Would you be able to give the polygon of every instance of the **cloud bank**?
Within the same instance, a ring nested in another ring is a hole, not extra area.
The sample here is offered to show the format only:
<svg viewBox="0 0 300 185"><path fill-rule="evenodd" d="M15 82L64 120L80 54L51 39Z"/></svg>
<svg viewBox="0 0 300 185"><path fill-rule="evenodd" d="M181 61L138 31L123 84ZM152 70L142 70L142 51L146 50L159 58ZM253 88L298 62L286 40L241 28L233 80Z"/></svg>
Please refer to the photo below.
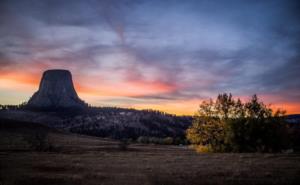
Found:
<svg viewBox="0 0 300 185"><path fill-rule="evenodd" d="M37 0L21 1L8 0L0 2L0 82L0 103L15 103L27 99L36 88L42 71L51 68L65 68L71 70L74 76L78 93L92 104L144 108L156 108L174 113L185 114L193 113L202 99L213 97L222 92L231 92L238 97L246 97L256 93L262 96L266 102L288 109L289 113L300 113L300 33L299 14L300 4L296 1L273 0L267 1L207 1L113 1L102 1L90 0L84 1L50 0L41 1ZM17 86L28 84L28 88L16 91Z"/></svg>

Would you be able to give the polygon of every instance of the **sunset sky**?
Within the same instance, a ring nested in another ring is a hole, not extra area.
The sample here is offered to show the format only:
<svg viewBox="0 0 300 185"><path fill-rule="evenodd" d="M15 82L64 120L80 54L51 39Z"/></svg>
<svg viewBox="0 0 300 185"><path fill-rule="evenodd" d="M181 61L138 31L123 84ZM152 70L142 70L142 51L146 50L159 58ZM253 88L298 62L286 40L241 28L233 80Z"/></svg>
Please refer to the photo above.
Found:
<svg viewBox="0 0 300 185"><path fill-rule="evenodd" d="M0 104L18 104L27 100L38 88L39 81L44 70L56 68L68 69L72 72L74 84L80 97L90 104L100 106L113 106L143 109L150 108L177 114L193 114L202 100L216 97L218 93L230 92L235 96L246 100L255 92L267 104L271 103L274 107L286 109L289 114L300 112L300 1L274 0L225 1L199 0L176 1L162 0L129 1L123 0L87 0L83 1L51 0L0 0Z"/></svg>

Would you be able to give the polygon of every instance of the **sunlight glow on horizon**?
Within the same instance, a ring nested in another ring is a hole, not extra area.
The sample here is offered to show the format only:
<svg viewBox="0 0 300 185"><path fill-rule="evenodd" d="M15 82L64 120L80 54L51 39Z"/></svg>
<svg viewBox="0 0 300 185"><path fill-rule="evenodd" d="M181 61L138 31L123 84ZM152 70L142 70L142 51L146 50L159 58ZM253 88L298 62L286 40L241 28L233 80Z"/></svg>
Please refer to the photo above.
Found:
<svg viewBox="0 0 300 185"><path fill-rule="evenodd" d="M102 87L100 85L96 88L87 88L78 83L74 83L77 79L72 78L79 97L88 103L94 106L109 106L127 108L132 108L140 110L147 109L157 110L178 115L193 115L197 110L201 101L208 99L200 99L190 98L192 99L165 100L149 102L142 99L133 98L135 96L139 96L163 93L175 90L174 88L162 83L155 84L138 82L129 82L122 84L122 86L117 88L114 85L110 86L106 85ZM0 98L0 104L19 104L29 99L38 88L41 76L32 76L16 72L17 73L11 73L0 75L0 91L2 91ZM287 111L287 114L296 114L300 113L300 103L294 102L271 102L277 99L276 97L271 95L263 95L258 97L267 104L271 104L271 107L275 109L282 109ZM249 100L251 96L238 96L244 101ZM214 98L218 95L213 95L209 98ZM7 98L11 95L10 99ZM11 92L14 92L12 96ZM131 88L126 89L127 87Z"/></svg>

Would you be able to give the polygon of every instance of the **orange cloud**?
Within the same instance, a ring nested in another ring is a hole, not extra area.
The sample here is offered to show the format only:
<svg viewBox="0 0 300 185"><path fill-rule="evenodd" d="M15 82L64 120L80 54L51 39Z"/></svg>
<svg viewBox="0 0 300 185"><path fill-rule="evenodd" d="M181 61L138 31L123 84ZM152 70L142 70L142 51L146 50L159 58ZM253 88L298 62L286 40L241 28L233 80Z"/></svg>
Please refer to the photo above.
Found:
<svg viewBox="0 0 300 185"><path fill-rule="evenodd" d="M280 92L280 95L279 93L275 94L276 93L270 94L258 94L259 99L265 103L265 104L270 106L274 111L278 109L285 110L287 114L295 114L300 113L300 103L298 102L292 102L289 98L285 93L286 92ZM247 97L243 95L241 99L244 101L249 101L251 97L252 96Z"/></svg>
<svg viewBox="0 0 300 185"><path fill-rule="evenodd" d="M38 75L33 74L29 74L25 72L19 72L21 71L15 72L16 71L12 72L2 72L0 75L0 80L5 81L3 80L14 82L14 84L17 83L31 85L35 85L39 84L40 78ZM8 87L12 85L13 84L7 83L6 83L2 85L4 86L8 86Z"/></svg>
<svg viewBox="0 0 300 185"><path fill-rule="evenodd" d="M201 101L202 100L196 99L190 99L186 100L175 100L153 104L140 104L132 105L132 108L143 109L150 109L159 110L165 112L174 114L179 115L194 115L194 114L197 110Z"/></svg>
<svg viewBox="0 0 300 185"><path fill-rule="evenodd" d="M271 105L271 108L275 110L278 109L284 110L287 111L287 114L299 114L300 112L300 103L282 102L284 103L276 103Z"/></svg>
<svg viewBox="0 0 300 185"><path fill-rule="evenodd" d="M106 82L98 82L99 85L90 86L79 83L75 83L75 86L79 93L81 93L102 96L133 96L150 95L155 94L172 92L172 91L176 90L176 86L170 84L157 81L151 82L132 81L129 81L125 82L117 82L110 84Z"/></svg>
<svg viewBox="0 0 300 185"><path fill-rule="evenodd" d="M267 103L270 104L272 109L279 109L286 110L287 112L287 114L295 114L300 113L300 102L294 102L293 100L289 100L289 95L286 94L286 92L280 92L280 94L264 94L259 96L261 99L262 100Z"/></svg>
<svg viewBox="0 0 300 185"><path fill-rule="evenodd" d="M171 93L178 90L178 85L164 82L156 80L152 81L133 79L128 79L125 81L108 81L100 76L78 76L74 75L74 79L75 87L79 95L83 97L91 100L90 104L95 104L101 99L117 97L130 97L163 94ZM20 93L24 92L28 93L33 92L38 89L39 82L41 78L41 74L32 72L28 73L21 69L13 71L2 71L0 75L0 88L11 90L15 90ZM143 103L135 104L128 101L128 107L140 109L155 109L180 115L192 115L196 112L201 101L200 99L188 98L184 100L170 100L152 103ZM258 97L267 104L273 104L270 106L274 109L280 108L286 110L288 114L293 114L300 113L300 102L294 102L286 100L286 96L278 94L263 94ZM249 96L239 96L244 102L252 98ZM120 106L126 107L126 103Z"/></svg>

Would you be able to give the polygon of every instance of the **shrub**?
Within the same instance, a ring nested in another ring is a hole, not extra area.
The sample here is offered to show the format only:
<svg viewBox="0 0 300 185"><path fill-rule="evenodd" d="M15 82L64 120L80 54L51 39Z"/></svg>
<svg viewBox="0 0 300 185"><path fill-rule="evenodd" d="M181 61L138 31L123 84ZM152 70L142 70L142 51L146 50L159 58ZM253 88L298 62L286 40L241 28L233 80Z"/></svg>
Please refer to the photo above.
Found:
<svg viewBox="0 0 300 185"><path fill-rule="evenodd" d="M148 138L144 136L140 136L139 138L138 136L137 142L140 143L148 143L149 141L149 139Z"/></svg>
<svg viewBox="0 0 300 185"><path fill-rule="evenodd" d="M211 146L209 145L194 145L192 148L196 150L197 152L202 153L208 153L213 152L213 150Z"/></svg>
<svg viewBox="0 0 300 185"><path fill-rule="evenodd" d="M167 137L163 139L163 144L168 145L172 145L173 143L173 138L171 137Z"/></svg>
<svg viewBox="0 0 300 185"><path fill-rule="evenodd" d="M220 120L214 119L202 119L199 117L194 119L196 120L194 121L192 126L186 131L187 135L187 137L192 144L203 146L210 145L210 149L211 148L215 151L222 151L224 147L225 129L224 124L225 123Z"/></svg>
<svg viewBox="0 0 300 185"><path fill-rule="evenodd" d="M158 137L152 137L140 136L137 140L137 142L147 144L151 144L149 143L154 144L167 145L171 145L174 144L174 139L171 137L160 138Z"/></svg>

